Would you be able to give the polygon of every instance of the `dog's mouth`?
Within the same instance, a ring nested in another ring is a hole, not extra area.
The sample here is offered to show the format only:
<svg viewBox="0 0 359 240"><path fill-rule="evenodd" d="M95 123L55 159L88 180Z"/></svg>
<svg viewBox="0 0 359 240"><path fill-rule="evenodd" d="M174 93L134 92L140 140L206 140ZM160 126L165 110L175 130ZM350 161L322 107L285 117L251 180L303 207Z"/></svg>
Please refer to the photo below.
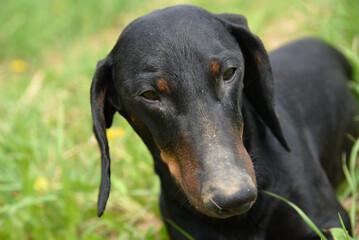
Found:
<svg viewBox="0 0 359 240"><path fill-rule="evenodd" d="M198 211L207 216L218 218L227 218L247 212L253 205L257 197L257 190L255 177L252 163L247 152L242 148L237 150L238 154L228 151L224 154L222 150L221 156L227 156L224 158L216 158L219 160L213 160L213 158L208 161L202 159L202 161L195 160L194 155L187 150L185 155L177 154L168 154L162 151L161 156L162 160L166 163L172 176L185 194L192 206Z"/></svg>
<svg viewBox="0 0 359 240"><path fill-rule="evenodd" d="M224 209L217 203L213 200L211 198L211 203L213 203L214 207L213 206L209 206L205 209L210 212L204 214L218 218L228 218L237 215L243 214L247 212L253 205L255 201L256 197L254 197L254 199L250 201L244 203L237 206L233 206L233 208L228 208Z"/></svg>

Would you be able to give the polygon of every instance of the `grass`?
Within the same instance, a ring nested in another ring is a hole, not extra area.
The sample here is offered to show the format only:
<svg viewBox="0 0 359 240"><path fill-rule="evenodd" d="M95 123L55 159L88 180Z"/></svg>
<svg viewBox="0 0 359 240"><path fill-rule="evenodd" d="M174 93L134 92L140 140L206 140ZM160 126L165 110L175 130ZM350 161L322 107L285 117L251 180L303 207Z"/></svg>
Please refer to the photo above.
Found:
<svg viewBox="0 0 359 240"><path fill-rule="evenodd" d="M152 161L145 147L124 120L118 116L115 118L114 127L109 133L112 160L112 189L106 212L102 218L96 218L96 206L100 167L100 157L96 141L93 136L89 103L89 89L96 62L107 54L114 44L120 32L131 20L152 10L177 3L192 3L216 12L244 13L247 17L252 30L262 38L268 49L272 49L289 40L305 35L315 35L338 46L348 57L355 67L355 82L352 87L359 97L359 34L356 26L359 21L359 6L355 0L272 1L204 0L181 1L137 0L109 0L105 2L90 0L83 2L71 0L32 0L14 0L1 5L0 14L0 222L0 239L166 239L166 233L161 220L158 207L159 181L153 170ZM338 196L343 200L351 197L347 187Z"/></svg>
<svg viewBox="0 0 359 240"><path fill-rule="evenodd" d="M297 206L291 202L284 198L280 196L273 193L267 191L263 191L263 193L279 199L283 201L294 209L307 224L321 239L322 240L327 240L327 239L321 231L303 211ZM293 237L295 237L294 235Z"/></svg>

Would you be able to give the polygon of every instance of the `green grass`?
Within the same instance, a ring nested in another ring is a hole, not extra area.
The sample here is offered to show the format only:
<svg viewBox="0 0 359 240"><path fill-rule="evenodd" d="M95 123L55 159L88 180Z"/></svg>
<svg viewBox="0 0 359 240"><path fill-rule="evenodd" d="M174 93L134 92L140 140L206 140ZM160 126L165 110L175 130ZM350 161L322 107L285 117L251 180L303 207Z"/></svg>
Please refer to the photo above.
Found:
<svg viewBox="0 0 359 240"><path fill-rule="evenodd" d="M110 141L112 161L112 189L106 212L101 219L96 216L97 191L100 180L100 157L96 141L93 136L89 101L89 88L97 61L105 56L113 46L121 30L133 19L155 9L182 2L173 0L167 3L157 0L117 0L99 1L55 0L51 1L39 0L14 0L1 5L0 12L0 210L0 239L166 239L166 233L158 210L159 179L154 173L152 160L145 147L124 120L120 116L115 117L113 136ZM354 65L356 82L352 87L359 94L359 49L359 36L357 25L359 21L359 5L355 0L331 1L317 0L310 1L282 0L259 1L217 0L194 0L181 3L192 3L216 12L244 13L248 18L251 29L262 38L267 48L272 49L289 40L305 35L315 35L340 47ZM350 191L345 190L339 197L350 198Z"/></svg>
<svg viewBox="0 0 359 240"><path fill-rule="evenodd" d="M297 206L288 200L280 196L273 193L266 191L262 191L266 194L279 199L283 201L287 204L291 206L300 216L307 224L321 239L322 240L327 240L327 239L321 231L303 211ZM295 237L294 235L293 237Z"/></svg>

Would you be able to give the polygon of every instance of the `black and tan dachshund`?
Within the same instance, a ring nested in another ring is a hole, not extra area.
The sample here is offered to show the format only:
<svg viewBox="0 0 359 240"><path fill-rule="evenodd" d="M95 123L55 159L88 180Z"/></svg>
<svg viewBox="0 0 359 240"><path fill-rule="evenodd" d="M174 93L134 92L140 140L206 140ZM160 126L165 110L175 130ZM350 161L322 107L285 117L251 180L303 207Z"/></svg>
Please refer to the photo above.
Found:
<svg viewBox="0 0 359 240"><path fill-rule="evenodd" d="M228 14L213 14L196 6L182 5L152 12L134 21L124 30L115 46L106 58L98 63L91 87L91 101L94 129L101 150L102 168L101 182L98 203L98 216L103 214L110 191L110 160L106 129L111 126L113 116L117 111L128 121L150 150L155 162L155 169L161 180L160 206L163 217L171 220L196 239L275 239L319 239L294 210L282 202L264 194L263 189L282 196L299 206L314 222L322 230L340 226L338 211L349 229L348 215L337 201L334 188L342 178L341 163L342 153L349 152L351 145L346 133L356 137L356 124L353 119L357 113L357 105L348 87L351 69L344 57L333 48L315 39L303 39L282 47L268 55L259 38L251 33L243 16ZM170 224L167 231L172 239L182 239L186 238Z"/></svg>

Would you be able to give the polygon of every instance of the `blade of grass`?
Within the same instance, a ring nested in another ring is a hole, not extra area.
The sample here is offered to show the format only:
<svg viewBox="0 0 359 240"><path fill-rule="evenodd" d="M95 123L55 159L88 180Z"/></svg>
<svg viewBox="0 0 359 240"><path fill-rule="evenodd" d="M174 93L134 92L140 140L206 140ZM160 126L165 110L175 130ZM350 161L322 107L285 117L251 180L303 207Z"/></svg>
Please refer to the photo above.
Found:
<svg viewBox="0 0 359 240"><path fill-rule="evenodd" d="M338 216L343 230L346 238L348 240L353 239L351 238L350 237L348 233L348 231L346 231L346 229L342 219L340 213L338 213Z"/></svg>
<svg viewBox="0 0 359 240"><path fill-rule="evenodd" d="M281 200L283 201L292 207L302 218L315 233L323 240L327 240L327 239L323 234L321 231L303 211L297 206L293 203L286 199L278 195L268 191L263 190L264 193L271 196Z"/></svg>
<svg viewBox="0 0 359 240"><path fill-rule="evenodd" d="M350 177L350 173L347 165L346 158L347 160L346 154L343 154L342 157L342 167L345 178L345 180L338 186L336 190L339 201L342 202L348 198L349 198L352 193L353 186L352 185L352 181ZM355 177L354 181L357 182L359 182L359 169L358 167L355 171Z"/></svg>
<svg viewBox="0 0 359 240"><path fill-rule="evenodd" d="M191 240L195 240L195 238L194 238L188 233L175 223L171 220L166 218L163 218L164 221L168 223L172 226L188 239Z"/></svg>
<svg viewBox="0 0 359 240"><path fill-rule="evenodd" d="M329 229L329 231L331 234L334 240L354 240L354 239L348 236L348 238L344 232L347 232L343 229L338 227L337 228L333 228Z"/></svg>

